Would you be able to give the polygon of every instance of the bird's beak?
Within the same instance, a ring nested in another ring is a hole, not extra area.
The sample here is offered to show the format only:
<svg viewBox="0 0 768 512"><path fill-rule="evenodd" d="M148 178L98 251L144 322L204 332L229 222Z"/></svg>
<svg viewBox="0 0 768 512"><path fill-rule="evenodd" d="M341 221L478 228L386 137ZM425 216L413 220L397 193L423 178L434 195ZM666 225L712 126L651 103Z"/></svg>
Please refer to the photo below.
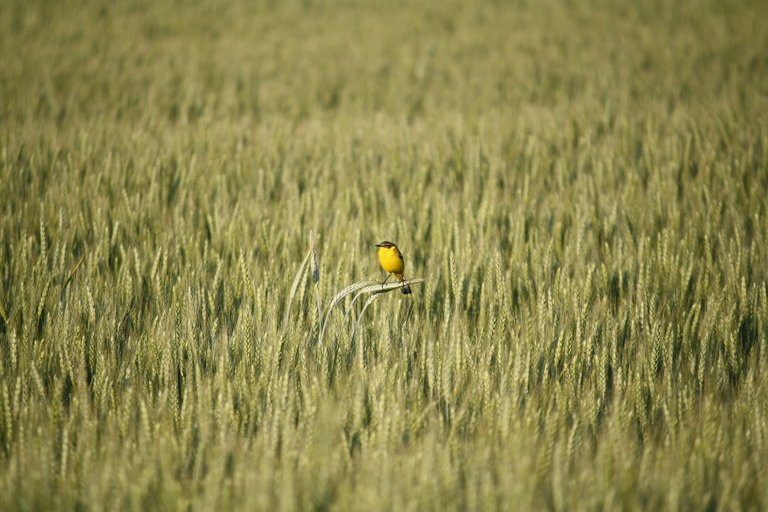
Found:
<svg viewBox="0 0 768 512"><path fill-rule="evenodd" d="M377 247L381 247L383 245L379 244L374 245Z"/></svg>

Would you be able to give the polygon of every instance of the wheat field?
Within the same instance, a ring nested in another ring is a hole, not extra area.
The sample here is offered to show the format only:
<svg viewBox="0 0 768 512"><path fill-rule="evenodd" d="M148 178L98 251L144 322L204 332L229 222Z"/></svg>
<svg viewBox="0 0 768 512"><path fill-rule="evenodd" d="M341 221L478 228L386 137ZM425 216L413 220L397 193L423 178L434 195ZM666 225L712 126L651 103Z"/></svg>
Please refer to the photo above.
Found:
<svg viewBox="0 0 768 512"><path fill-rule="evenodd" d="M0 510L765 510L768 506L768 13L767 2L557 0L502 2L282 2L6 0L0 8ZM383 280L373 244L393 239L404 253L414 294L336 295L353 284Z"/></svg>

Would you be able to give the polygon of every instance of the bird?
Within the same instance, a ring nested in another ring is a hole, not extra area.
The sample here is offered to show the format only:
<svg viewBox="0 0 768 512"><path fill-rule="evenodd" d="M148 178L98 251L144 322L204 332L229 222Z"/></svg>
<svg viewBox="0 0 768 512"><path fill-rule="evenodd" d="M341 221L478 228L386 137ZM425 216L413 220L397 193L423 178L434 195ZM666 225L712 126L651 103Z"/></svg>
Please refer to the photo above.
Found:
<svg viewBox="0 0 768 512"><path fill-rule="evenodd" d="M388 273L387 277L382 284L386 283L392 273L401 282L405 282L404 273L404 260L402 254L396 245L388 240L375 245L378 247L378 256L379 262L383 270ZM413 293L407 284L400 289L403 294L410 294Z"/></svg>

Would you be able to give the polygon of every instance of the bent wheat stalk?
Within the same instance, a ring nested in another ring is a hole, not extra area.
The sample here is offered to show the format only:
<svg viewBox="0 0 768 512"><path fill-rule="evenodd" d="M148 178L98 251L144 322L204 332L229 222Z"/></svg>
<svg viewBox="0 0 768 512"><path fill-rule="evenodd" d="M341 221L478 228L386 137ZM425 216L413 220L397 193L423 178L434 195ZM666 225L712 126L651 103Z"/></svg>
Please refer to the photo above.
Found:
<svg viewBox="0 0 768 512"><path fill-rule="evenodd" d="M405 281L387 284L383 284L373 281L366 281L354 283L343 289L334 296L327 310L320 333L317 344L321 344L325 334L330 316L334 306L347 296L353 293L356 293L345 315L345 319L349 314L353 305L358 298L365 294L371 294L374 296L403 288L403 287L414 284L419 284L424 282L424 278L413 278ZM363 313L369 304L371 303L366 303Z"/></svg>

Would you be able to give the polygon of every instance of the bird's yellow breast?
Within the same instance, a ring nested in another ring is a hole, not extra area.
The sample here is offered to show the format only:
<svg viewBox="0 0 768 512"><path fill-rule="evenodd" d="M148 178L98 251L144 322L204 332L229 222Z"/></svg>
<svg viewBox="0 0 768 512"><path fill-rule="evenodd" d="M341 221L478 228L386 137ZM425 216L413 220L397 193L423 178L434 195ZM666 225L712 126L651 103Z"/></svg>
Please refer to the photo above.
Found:
<svg viewBox="0 0 768 512"><path fill-rule="evenodd" d="M380 247L378 251L378 257L381 265L385 272L397 274L402 274L404 269L404 262L399 250L395 247L388 248L386 247Z"/></svg>

